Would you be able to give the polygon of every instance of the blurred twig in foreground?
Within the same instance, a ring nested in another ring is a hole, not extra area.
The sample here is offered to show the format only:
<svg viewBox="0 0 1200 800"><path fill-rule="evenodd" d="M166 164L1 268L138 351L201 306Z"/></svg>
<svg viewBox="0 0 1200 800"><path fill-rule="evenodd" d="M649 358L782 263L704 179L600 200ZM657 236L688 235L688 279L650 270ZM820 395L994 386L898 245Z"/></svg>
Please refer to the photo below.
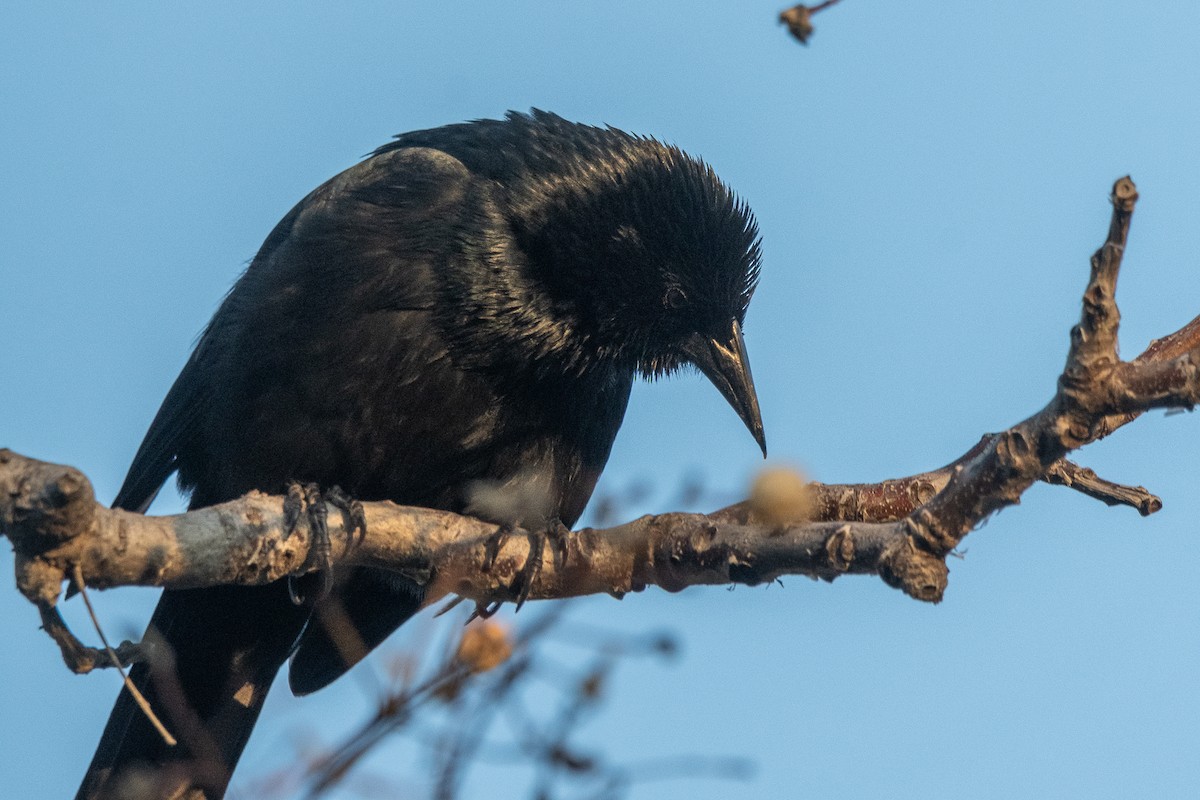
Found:
<svg viewBox="0 0 1200 800"><path fill-rule="evenodd" d="M599 748L593 749L577 741L582 727L598 713L617 667L631 657L672 657L679 647L670 634L625 634L591 628L563 618L568 604L559 603L514 632L497 620L476 620L458 637L451 637L430 667L400 669L394 685L381 696L371 717L341 741L322 752L258 780L248 789L253 796L323 798L333 794L395 796L404 780L404 796L412 796L414 784L434 800L454 800L468 795L467 778L475 767L493 765L522 769L527 776L514 782L504 795L549 800L562 797L614 800L624 796L633 785L649 781L687 777L747 778L753 767L745 758L672 755L626 764L611 762ZM386 779L361 767L362 760L397 733L415 740L424 753L419 763Z"/></svg>

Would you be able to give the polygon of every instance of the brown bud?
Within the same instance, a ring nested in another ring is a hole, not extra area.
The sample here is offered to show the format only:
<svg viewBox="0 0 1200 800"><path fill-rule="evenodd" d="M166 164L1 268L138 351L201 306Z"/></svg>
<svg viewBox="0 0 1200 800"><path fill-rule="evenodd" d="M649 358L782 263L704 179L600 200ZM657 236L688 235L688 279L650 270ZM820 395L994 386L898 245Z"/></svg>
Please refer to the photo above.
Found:
<svg viewBox="0 0 1200 800"><path fill-rule="evenodd" d="M751 487L749 502L755 518L766 525L781 525L806 521L812 515L812 495L807 480L798 470L785 467L772 467L763 470L756 477Z"/></svg>
<svg viewBox="0 0 1200 800"><path fill-rule="evenodd" d="M456 653L456 660L474 672L483 672L491 670L506 661L512 655L512 644L509 637L509 631L496 621L482 620L466 628L464 632Z"/></svg>

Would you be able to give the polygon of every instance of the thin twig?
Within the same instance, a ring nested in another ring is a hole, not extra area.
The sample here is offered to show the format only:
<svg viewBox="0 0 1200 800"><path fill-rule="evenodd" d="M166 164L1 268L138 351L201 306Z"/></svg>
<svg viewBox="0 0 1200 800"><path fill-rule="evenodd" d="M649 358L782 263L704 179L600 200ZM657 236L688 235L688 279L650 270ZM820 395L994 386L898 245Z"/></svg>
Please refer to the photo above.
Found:
<svg viewBox="0 0 1200 800"><path fill-rule="evenodd" d="M107 640L89 597L81 566L75 564L73 577L95 629L114 667L118 670L127 689L141 710L168 746L175 746L177 742L156 715L143 695L129 677L120 659Z"/></svg>
<svg viewBox="0 0 1200 800"><path fill-rule="evenodd" d="M1142 516L1147 516L1162 509L1162 499L1140 486L1130 486L1108 481L1098 476L1093 470L1064 459L1051 466L1041 478L1047 483L1069 487L1110 506L1125 505L1137 509Z"/></svg>

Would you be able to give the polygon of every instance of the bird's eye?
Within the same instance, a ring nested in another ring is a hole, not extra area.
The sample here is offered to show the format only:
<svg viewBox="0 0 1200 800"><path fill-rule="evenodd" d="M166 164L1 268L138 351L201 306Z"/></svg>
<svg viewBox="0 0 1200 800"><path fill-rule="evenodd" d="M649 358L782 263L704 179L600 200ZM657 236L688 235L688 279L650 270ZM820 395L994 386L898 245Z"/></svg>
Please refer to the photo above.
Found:
<svg viewBox="0 0 1200 800"><path fill-rule="evenodd" d="M676 286L671 286L666 292L663 299L663 306L670 309L678 309L687 304L688 300L687 296L682 289Z"/></svg>

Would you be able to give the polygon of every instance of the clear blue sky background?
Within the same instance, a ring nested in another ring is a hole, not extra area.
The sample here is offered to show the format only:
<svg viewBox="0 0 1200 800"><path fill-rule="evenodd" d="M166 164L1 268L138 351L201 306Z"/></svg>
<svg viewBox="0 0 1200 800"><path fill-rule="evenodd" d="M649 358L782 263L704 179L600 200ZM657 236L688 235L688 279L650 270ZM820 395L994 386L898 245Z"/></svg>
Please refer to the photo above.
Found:
<svg viewBox="0 0 1200 800"><path fill-rule="evenodd" d="M1052 395L1092 253L1106 229L1111 181L1131 172L1142 192L1120 290L1128 355L1200 313L1200 53L1197 3L891 3L849 0L820 16L812 46L803 49L773 23L780 2L615 2L209 3L188 11L171 4L5 4L0 31L0 445L83 468L108 500L200 328L274 223L307 191L397 132L537 106L571 118L656 135L704 157L754 206L763 231L766 266L746 329L772 454L825 481L875 480L935 467L1041 406ZM691 779L637 788L634 798L717 798L745 790L764 797L1188 798L1200 783L1200 610L1193 553L1200 530L1200 416L1153 414L1079 456L1106 476L1159 491L1167 507L1149 520L1057 488L1037 487L970 539L941 606L919 605L869 577L822 584L792 578L783 589L694 590L585 601L574 614L619 629L673 628L686 645L675 665L636 664L623 671L608 712L586 732L616 760L682 753L747 755L759 765L747 786ZM57 798L73 793L117 688L114 674L69 675L26 602L9 589L0 593L0 798ZM681 479L696 473L713 489L736 497L761 463L753 442L717 393L697 376L638 387L603 483L608 492L650 479L659 491L629 512L672 509ZM302 702L276 692L244 763L247 778L293 754L297 729L330 739L362 716L363 682L351 679ZM140 630L154 594L124 589L99 598L108 626L118 637ZM519 785L498 772L470 796L515 797ZM421 766L396 755L373 764L419 780ZM179 509L179 498L165 495L156 511Z"/></svg>

